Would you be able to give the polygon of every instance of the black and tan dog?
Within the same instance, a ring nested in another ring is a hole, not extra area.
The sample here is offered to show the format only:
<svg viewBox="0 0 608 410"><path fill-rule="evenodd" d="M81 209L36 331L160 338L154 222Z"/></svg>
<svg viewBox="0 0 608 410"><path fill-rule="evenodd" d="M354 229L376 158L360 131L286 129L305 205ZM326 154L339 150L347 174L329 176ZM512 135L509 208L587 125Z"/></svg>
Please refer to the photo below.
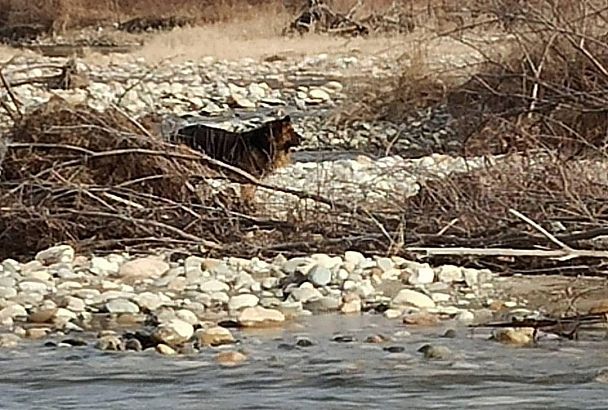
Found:
<svg viewBox="0 0 608 410"><path fill-rule="evenodd" d="M284 115L277 119L269 121L254 129L242 132L230 131L202 124L191 124L177 130L170 138L174 142L181 143L204 153L210 157L243 170L259 179L263 178L278 168L284 167L291 162L291 149L301 144L302 138L294 129L289 115ZM255 194L256 187L237 177L242 184L241 190L241 197L244 203L251 203Z"/></svg>

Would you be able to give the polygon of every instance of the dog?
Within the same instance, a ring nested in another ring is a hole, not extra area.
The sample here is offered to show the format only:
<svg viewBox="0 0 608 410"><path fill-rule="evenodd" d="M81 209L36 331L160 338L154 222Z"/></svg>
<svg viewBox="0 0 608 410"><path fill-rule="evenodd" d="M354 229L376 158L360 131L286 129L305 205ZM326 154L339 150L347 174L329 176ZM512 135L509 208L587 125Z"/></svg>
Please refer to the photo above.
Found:
<svg viewBox="0 0 608 410"><path fill-rule="evenodd" d="M301 144L303 137L294 130L289 115L282 115L280 118L266 122L257 128L242 132L230 131L202 124L193 124L181 127L169 137L172 142L182 143L215 159L245 171L258 179L262 179L275 170L287 166L291 161L291 150ZM241 182L241 200L247 204L251 204L255 196L256 186L237 174L235 179ZM219 167L221 171L227 171Z"/></svg>

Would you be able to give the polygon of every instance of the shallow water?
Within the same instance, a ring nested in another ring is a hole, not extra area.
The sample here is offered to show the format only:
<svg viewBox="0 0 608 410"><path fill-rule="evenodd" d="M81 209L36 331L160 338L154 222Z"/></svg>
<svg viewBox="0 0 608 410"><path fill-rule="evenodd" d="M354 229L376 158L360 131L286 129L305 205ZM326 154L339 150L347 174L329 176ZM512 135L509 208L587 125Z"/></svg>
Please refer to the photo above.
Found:
<svg viewBox="0 0 608 410"><path fill-rule="evenodd" d="M460 329L454 339L441 338L444 329L413 330L410 336L394 336L401 328L379 316L346 317L340 316L322 316L304 319L293 328L274 331L235 333L250 357L244 366L229 368L219 367L214 360L214 351L208 350L194 357L170 358L151 353L103 353L91 348L48 348L38 341L14 351L1 351L0 356L0 409L170 409L307 409L312 408L335 409L405 408L452 409L457 408L480 409L500 408L551 409L608 409L607 385L593 381L597 371L608 366L608 342L599 339L575 342L545 341L535 348L518 349L487 341L484 335ZM439 344L450 347L455 358L445 361L427 361L416 350L425 343ZM394 340L385 345L405 347L404 353L389 353L382 350L382 346L362 343L363 338L375 334L392 335ZM292 344L303 335L316 343L310 347L289 349L279 345ZM337 334L356 336L357 342L337 343L331 340Z"/></svg>

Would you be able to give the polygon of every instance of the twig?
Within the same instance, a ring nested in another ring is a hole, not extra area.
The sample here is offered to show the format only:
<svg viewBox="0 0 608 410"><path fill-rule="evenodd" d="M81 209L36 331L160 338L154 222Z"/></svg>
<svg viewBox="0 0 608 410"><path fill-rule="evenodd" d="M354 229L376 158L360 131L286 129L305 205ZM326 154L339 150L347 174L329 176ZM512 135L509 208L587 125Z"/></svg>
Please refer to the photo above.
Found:
<svg viewBox="0 0 608 410"><path fill-rule="evenodd" d="M450 247L443 248L435 247L405 247L404 252L421 253L430 256L502 256L525 257L532 257L555 258L562 260L565 256L567 259L583 257L594 258L608 258L608 251L582 250L573 249L569 250L564 249L558 250L515 249L509 248L486 248Z"/></svg>
<svg viewBox="0 0 608 410"><path fill-rule="evenodd" d="M548 239L552 242L557 245L565 251L573 253L574 249L559 240L554 236L538 224L516 210L514 209L509 209L509 212L522 220L530 225L544 235Z"/></svg>

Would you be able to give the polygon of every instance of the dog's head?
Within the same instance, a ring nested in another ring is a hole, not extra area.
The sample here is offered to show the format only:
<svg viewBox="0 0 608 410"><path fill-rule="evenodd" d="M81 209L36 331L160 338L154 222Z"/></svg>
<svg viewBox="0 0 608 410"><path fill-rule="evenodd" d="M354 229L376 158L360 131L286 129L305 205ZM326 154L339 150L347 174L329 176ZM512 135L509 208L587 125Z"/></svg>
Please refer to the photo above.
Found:
<svg viewBox="0 0 608 410"><path fill-rule="evenodd" d="M290 151L294 147L298 146L302 143L303 137L294 130L291 120L290 115L284 115L280 118L273 121L273 132L275 136L276 146L277 149L286 153Z"/></svg>

